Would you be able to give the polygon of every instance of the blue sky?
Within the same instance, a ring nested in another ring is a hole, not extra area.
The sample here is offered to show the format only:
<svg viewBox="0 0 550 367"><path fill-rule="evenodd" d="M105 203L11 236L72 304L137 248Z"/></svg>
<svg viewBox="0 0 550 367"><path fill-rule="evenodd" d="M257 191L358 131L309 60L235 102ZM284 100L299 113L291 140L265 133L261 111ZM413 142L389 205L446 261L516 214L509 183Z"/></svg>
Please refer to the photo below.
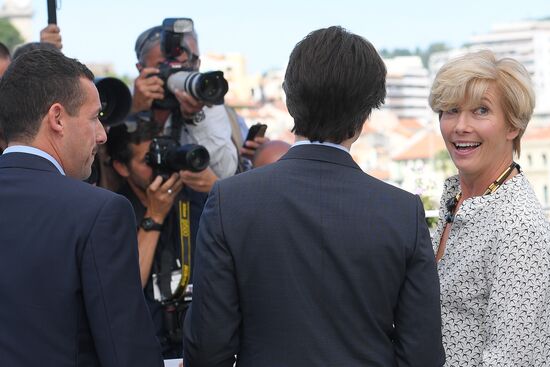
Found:
<svg viewBox="0 0 550 367"><path fill-rule="evenodd" d="M340 25L368 39L379 49L426 47L433 42L444 42L451 46L459 46L467 41L471 35L488 32L494 23L534 18L550 17L550 0L466 0L462 1L428 0L407 1L401 0L363 1L359 0L253 1L247 0L217 1L135 0L131 1L113 0L61 0L61 7L57 15L64 42L63 51L69 56L78 58L84 62L112 62L117 73L135 76L135 55L133 50L136 37L142 30L160 23L167 17L192 17L199 35L201 53L216 52L222 53L237 52L246 55L248 72L262 72L272 68L283 68L294 45L310 31L332 25ZM39 31L47 22L46 0L32 0L34 5L33 33L37 40Z"/></svg>

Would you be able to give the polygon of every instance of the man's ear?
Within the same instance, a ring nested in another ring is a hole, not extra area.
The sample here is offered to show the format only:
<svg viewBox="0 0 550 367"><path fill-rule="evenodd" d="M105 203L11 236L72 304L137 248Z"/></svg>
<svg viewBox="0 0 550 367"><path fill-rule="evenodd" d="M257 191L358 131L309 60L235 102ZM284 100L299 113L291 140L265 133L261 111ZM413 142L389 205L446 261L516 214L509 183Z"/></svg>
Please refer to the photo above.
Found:
<svg viewBox="0 0 550 367"><path fill-rule="evenodd" d="M120 176L124 178L128 178L129 176L129 171L126 165L119 161L115 160L113 160L112 163L113 168Z"/></svg>
<svg viewBox="0 0 550 367"><path fill-rule="evenodd" d="M49 108L46 116L47 124L50 129L58 133L62 133L64 125L64 117L66 116L66 112L63 106L59 103L54 103Z"/></svg>
<svg viewBox="0 0 550 367"><path fill-rule="evenodd" d="M135 64L137 69L140 74L143 68L144 68L142 64L139 62L138 62Z"/></svg>

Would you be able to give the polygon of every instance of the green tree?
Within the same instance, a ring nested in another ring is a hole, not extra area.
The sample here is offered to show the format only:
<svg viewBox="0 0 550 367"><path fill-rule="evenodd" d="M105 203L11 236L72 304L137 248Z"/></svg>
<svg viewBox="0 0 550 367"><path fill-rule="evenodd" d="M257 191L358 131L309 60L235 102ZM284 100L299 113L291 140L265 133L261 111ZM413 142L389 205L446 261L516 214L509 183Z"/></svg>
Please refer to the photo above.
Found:
<svg viewBox="0 0 550 367"><path fill-rule="evenodd" d="M6 19L0 19L0 42L4 43L12 51L15 46L24 42L24 41L18 30Z"/></svg>
<svg viewBox="0 0 550 367"><path fill-rule="evenodd" d="M421 57L424 67L428 68L428 64L430 56L434 53L448 50L449 49L447 45L446 44L441 42L437 42L437 43L430 44L426 50L425 51L421 51L418 55Z"/></svg>
<svg viewBox="0 0 550 367"><path fill-rule="evenodd" d="M422 50L419 46L413 51L402 48L397 48L393 50L385 49L380 50L380 55L384 58L393 58L399 56L412 56L410 55L419 56L421 59L424 67L428 67L429 58L433 53L448 50L449 48L446 44L441 42L430 44L426 50Z"/></svg>

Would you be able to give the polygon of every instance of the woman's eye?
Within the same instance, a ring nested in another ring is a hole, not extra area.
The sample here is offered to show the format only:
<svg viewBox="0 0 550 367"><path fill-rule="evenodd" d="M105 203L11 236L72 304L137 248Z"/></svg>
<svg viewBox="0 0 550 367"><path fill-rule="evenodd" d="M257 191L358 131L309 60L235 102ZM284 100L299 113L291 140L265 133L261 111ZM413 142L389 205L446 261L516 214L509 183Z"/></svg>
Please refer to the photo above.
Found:
<svg viewBox="0 0 550 367"><path fill-rule="evenodd" d="M487 107L481 106L476 109L475 109L474 113L478 115L486 115L489 111L489 109Z"/></svg>

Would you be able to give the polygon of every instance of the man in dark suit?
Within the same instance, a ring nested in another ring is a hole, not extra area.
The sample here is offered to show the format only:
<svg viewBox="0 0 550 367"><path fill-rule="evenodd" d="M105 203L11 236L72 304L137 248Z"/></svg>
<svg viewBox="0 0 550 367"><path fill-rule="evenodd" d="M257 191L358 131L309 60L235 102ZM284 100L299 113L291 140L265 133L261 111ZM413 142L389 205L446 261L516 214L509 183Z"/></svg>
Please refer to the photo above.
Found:
<svg viewBox="0 0 550 367"><path fill-rule="evenodd" d="M140 284L135 227L132 209L127 199L81 181L90 175L92 161L99 145L105 142L106 134L98 118L102 107L93 79L93 75L83 64L62 55L59 51L38 49L21 55L10 66L0 81L0 123L9 146L0 159L0 365L5 366L110 366L162 366L160 350L144 300Z"/></svg>
<svg viewBox="0 0 550 367"><path fill-rule="evenodd" d="M238 366L406 366L429 367L444 365L440 326L439 287L435 262L421 202L418 197L379 181L362 172L349 154L349 148L357 138L372 109L380 106L385 96L385 66L373 46L366 40L339 27L331 27L313 32L295 46L291 54L284 81L288 109L294 120L295 144L279 162L218 182L211 192L200 222L195 262L193 303L185 321L184 358L190 367L231 366L236 358Z"/></svg>

